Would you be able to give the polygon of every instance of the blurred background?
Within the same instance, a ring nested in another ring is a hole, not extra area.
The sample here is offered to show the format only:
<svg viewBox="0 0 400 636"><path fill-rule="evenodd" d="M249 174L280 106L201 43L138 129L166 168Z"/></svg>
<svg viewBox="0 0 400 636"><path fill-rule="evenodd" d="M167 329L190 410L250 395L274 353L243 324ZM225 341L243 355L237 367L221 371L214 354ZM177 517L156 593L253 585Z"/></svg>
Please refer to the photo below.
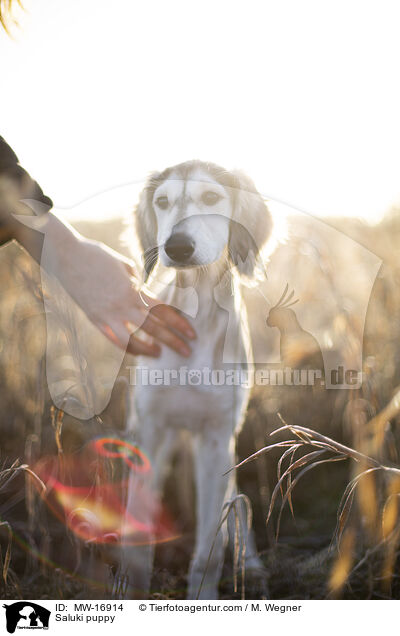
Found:
<svg viewBox="0 0 400 636"><path fill-rule="evenodd" d="M279 329L266 327L267 312L289 282L300 301L295 310L302 326L316 337L322 351L365 373L362 388L313 391L308 387L256 387L238 446L240 460L275 440L269 434L282 425L278 412L287 424L306 426L390 467L398 467L397 407L368 425L396 396L399 380L400 233L399 114L397 7L395 2L338 2L330 6L316 2L167 2L28 0L16 14L18 24L10 28L12 37L0 33L2 134L18 155L21 163L55 202L56 210L86 236L100 240L127 254L130 248L120 238L147 173L194 157L245 170L270 203L279 231L283 217L286 225L268 265L269 278L259 290L245 290L257 364L279 363ZM108 408L92 421L82 422L54 410L47 390L45 361L46 329L39 269L15 242L1 248L0 368L1 388L0 498L1 594L10 598L105 598L113 596L114 551L76 532L64 496L49 508L39 496L41 485L14 461L29 465L40 477L42 457L75 458L70 465L84 465L88 443L102 435L124 439L128 356L123 364ZM347 485L370 465L353 459L317 466L302 477L292 494L293 517L287 501L276 543L279 504L265 526L282 448L238 470L239 483L251 501L259 550L270 574L270 589L272 598L398 598L398 484L388 477L360 478L352 504L339 519L343 549L332 543L341 497ZM189 452L176 457L164 500L178 538L158 545L152 593L159 598L182 598L193 541L193 491L189 481L173 477L190 468ZM93 342L93 353L100 363L106 344L83 316L79 325ZM221 587L222 597L234 598L231 565L228 560ZM109 583L99 590L95 583L106 568ZM105 471L118 481L121 468L112 463ZM297 458L311 451L299 448Z"/></svg>

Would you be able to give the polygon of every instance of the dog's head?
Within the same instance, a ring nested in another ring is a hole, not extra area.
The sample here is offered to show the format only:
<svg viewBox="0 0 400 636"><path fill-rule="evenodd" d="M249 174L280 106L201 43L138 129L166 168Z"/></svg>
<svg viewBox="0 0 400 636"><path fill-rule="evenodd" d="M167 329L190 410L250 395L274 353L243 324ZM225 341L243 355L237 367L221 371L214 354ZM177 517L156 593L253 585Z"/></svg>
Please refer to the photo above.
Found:
<svg viewBox="0 0 400 636"><path fill-rule="evenodd" d="M271 214L250 178L238 172L228 172L217 165L198 161L190 161L168 168L164 172L152 174L142 192L135 213L136 230L144 256L144 265L147 279L159 258L164 266L176 268L195 268L209 265L217 261L224 255L243 277L250 281L263 269L261 251L270 236L272 227Z"/></svg>

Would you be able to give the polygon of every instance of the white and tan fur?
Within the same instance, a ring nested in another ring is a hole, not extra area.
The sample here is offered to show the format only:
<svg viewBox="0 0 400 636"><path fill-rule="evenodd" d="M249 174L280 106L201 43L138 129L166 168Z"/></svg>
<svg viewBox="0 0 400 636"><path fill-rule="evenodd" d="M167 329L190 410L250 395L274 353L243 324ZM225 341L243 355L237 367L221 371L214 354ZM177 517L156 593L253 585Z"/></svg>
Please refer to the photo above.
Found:
<svg viewBox="0 0 400 636"><path fill-rule="evenodd" d="M237 369L252 362L245 309L240 295L240 283L254 281L258 273L263 271L261 252L267 243L271 232L271 219L268 209L249 178L239 173L227 172L215 165L192 161L167 169L164 173L152 175L142 193L135 214L136 231L141 244L150 289L166 270L174 274L173 284L166 287L162 300L173 305L178 303L179 287L194 287L198 296L198 313L192 321L198 338L190 344L193 351L186 360L165 346L159 359L142 358L137 360L138 367L153 369L179 369L185 365L189 369ZM210 552L220 520L224 503L235 494L235 473L224 474L235 464L235 437L242 425L249 398L249 390L243 386L183 386L173 383L169 386L136 386L132 398L131 426L135 433L135 440L148 456L153 468L153 486L160 494L171 455L179 441L179 431L189 430L193 449L196 496L196 543L189 574L187 598L217 599L227 533L225 526L218 534L210 558ZM123 551L123 565L129 576L131 595L147 595L150 586L153 552L152 546L140 547L126 546ZM167 255L168 241L178 234L192 243L193 253L182 262ZM246 564L247 569L259 570L261 566L251 537L247 537ZM127 510L134 505L138 482L134 474L129 488Z"/></svg>

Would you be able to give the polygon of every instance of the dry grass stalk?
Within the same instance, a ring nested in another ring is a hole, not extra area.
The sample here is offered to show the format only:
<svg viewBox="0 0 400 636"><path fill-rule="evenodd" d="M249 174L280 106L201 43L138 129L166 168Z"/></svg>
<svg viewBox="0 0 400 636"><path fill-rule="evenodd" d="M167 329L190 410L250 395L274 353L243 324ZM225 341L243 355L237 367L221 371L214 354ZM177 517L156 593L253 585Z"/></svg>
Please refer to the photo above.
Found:
<svg viewBox="0 0 400 636"><path fill-rule="evenodd" d="M365 561L365 556L352 570L355 541L355 529L347 526L356 490L358 494L359 511L362 517L364 527L377 544L373 549L373 553L383 546L386 550L382 575L383 580L387 582L391 580L400 539L399 516L400 481L400 470L397 466L385 465L374 458L342 444L316 431L302 426L288 425L281 419L284 425L270 434L274 435L288 431L293 434L294 438L266 446L236 465L235 469L278 448L282 448L283 452L277 467L277 483L272 493L267 515L266 524L270 521L279 493L282 499L277 521L276 537L278 537L283 509L287 502L293 515L292 495L294 488L306 473L320 465L350 459L358 464L360 472L347 484L338 507L337 523L333 538L338 546L338 556L333 567L328 584L329 588L333 594L338 594L348 579ZM383 474L387 482L383 506L379 509L379 495L374 479L378 473ZM308 451L299 458L294 459L299 450ZM283 471L283 462L288 459L290 464ZM377 519L382 530L377 533ZM373 554L369 549L368 554Z"/></svg>
<svg viewBox="0 0 400 636"><path fill-rule="evenodd" d="M215 534L213 542L211 546L206 565L198 591L197 598L199 597L212 556L218 534L227 520L230 512L233 510L235 517L234 555L233 573L234 577L234 591L237 592L237 578L239 563L240 561L241 577L241 597L243 601L245 597L245 567L246 541L243 537L243 530L240 523L240 514L238 511L237 506L244 502L246 509L246 538L250 532L252 521L252 512L250 500L245 494L238 494L223 505L222 516Z"/></svg>

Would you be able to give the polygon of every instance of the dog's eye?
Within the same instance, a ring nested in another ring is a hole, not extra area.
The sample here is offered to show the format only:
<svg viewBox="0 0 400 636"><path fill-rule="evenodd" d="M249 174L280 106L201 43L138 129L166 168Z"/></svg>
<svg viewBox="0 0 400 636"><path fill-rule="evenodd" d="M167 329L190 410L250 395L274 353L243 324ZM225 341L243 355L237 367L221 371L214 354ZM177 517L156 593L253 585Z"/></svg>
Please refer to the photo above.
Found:
<svg viewBox="0 0 400 636"><path fill-rule="evenodd" d="M206 205L210 206L214 205L221 199L220 195L212 191L208 191L203 193L201 198L203 203Z"/></svg>
<svg viewBox="0 0 400 636"><path fill-rule="evenodd" d="M156 199L156 203L158 207L164 210L165 209L168 207L168 197L166 196L161 196Z"/></svg>

